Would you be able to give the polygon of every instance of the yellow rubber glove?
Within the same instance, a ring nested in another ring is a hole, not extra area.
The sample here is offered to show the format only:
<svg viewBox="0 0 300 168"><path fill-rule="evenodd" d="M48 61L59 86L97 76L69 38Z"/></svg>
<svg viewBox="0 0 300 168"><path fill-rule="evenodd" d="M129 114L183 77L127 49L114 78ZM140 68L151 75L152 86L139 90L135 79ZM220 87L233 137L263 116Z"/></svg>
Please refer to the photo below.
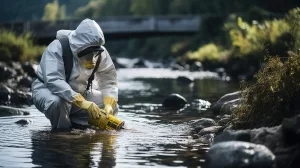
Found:
<svg viewBox="0 0 300 168"><path fill-rule="evenodd" d="M85 110L89 113L89 117L93 118L91 119L96 119L100 118L100 112L101 112L99 108L95 103L85 100L85 99L82 95L78 93L75 97L73 101L71 102L77 106L81 109Z"/></svg>
<svg viewBox="0 0 300 168"><path fill-rule="evenodd" d="M113 108L117 107L116 106L116 101L114 97L113 97L108 96L104 98L104 109L106 113L106 115L107 119L109 115L113 113Z"/></svg>

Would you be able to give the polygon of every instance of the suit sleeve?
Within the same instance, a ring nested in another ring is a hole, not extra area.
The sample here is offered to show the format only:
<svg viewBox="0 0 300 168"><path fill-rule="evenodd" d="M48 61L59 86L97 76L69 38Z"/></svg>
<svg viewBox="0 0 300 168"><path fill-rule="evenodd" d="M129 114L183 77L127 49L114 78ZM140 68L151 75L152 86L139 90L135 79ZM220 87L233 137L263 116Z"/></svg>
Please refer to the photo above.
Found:
<svg viewBox="0 0 300 168"><path fill-rule="evenodd" d="M118 82L116 70L112 60L109 54L105 48L103 46L104 50L101 55L101 61L99 66L98 69L95 74L98 82L98 86L104 98L107 96L109 96L114 97L117 101L118 99L118 85L117 87Z"/></svg>
<svg viewBox="0 0 300 168"><path fill-rule="evenodd" d="M55 40L50 44L49 45L43 54L40 64L41 69L42 71L43 79L44 83L49 90L54 94L62 98L68 102L72 102L72 101L77 93L71 87L66 81L65 71L64 66L64 64L62 56L62 47L59 41Z"/></svg>

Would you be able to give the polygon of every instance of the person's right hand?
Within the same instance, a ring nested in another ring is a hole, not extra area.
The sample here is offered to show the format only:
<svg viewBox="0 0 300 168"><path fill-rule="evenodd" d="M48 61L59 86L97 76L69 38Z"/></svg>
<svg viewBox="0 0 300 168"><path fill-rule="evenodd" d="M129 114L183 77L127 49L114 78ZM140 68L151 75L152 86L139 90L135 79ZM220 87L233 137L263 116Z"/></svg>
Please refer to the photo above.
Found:
<svg viewBox="0 0 300 168"><path fill-rule="evenodd" d="M75 99L71 102L80 108L87 111L89 113L89 117L93 118L91 119L96 119L100 118L101 112L100 108L94 103L90 101L85 100L83 96L81 94L77 94L74 98Z"/></svg>

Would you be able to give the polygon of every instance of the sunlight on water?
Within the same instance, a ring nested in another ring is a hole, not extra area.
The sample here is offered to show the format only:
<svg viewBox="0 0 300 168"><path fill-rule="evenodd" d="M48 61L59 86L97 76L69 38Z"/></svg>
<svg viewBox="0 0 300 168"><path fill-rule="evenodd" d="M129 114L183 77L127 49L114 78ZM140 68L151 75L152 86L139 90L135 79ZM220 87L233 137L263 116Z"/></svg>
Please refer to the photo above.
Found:
<svg viewBox="0 0 300 168"><path fill-rule="evenodd" d="M120 78L119 88L120 88L119 98L120 110L118 116L121 120L125 121L125 129L118 131L72 130L72 132L62 133L50 133L50 122L33 106L24 109L30 111L30 115L26 116L17 116L1 117L0 128L0 167L32 167L36 166L51 167L146 167L154 166L159 167L200 167L203 163L203 155L207 149L207 145L197 143L192 137L190 133L191 129L188 123L191 119L201 118L202 112L198 110L194 110L187 108L181 111L164 111L160 105L165 96L173 92L183 95L189 100L194 100L191 98L197 98L193 93L201 88L201 98L210 100L215 97L216 93L222 92L219 88L224 92L232 90L232 86L225 87L223 82L218 80L208 81L200 81L196 83L192 90L179 87L172 81L180 74L186 72L180 72L174 75L168 70L125 69L117 71ZM23 126L14 123L22 119L28 119L32 122ZM207 78L213 77L208 74ZM195 73L194 76L201 75ZM127 74L131 74L130 78Z"/></svg>

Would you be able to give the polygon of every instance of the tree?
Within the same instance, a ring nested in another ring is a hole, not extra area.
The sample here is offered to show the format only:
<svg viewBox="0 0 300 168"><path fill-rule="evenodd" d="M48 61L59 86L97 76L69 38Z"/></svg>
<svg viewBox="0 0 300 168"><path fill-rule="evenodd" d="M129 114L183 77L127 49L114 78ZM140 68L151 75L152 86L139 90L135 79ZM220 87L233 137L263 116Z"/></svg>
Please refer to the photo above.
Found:
<svg viewBox="0 0 300 168"><path fill-rule="evenodd" d="M65 5L62 5L60 8L59 5L58 0L54 0L53 2L47 3L44 10L44 14L42 18L43 21L55 21L59 19L65 19L66 15L65 12L66 14L66 9Z"/></svg>

